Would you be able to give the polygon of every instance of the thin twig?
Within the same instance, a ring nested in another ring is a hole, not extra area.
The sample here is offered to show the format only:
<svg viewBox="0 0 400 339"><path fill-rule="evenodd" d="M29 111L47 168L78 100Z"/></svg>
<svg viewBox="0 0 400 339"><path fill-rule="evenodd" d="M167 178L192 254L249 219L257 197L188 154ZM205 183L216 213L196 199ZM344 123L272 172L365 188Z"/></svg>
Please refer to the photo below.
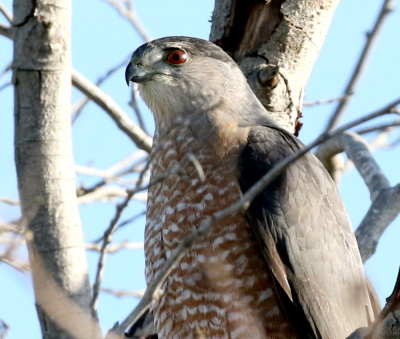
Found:
<svg viewBox="0 0 400 339"><path fill-rule="evenodd" d="M129 290L118 290L107 288L102 287L100 290L102 292L107 293L119 298L126 297L142 298L144 293L144 290L133 291Z"/></svg>
<svg viewBox="0 0 400 339"><path fill-rule="evenodd" d="M116 324L107 334L106 339L113 334L122 338L125 329L133 325L149 308L154 301L159 297L160 289L165 280L187 250L200 238L209 232L219 222L225 218L236 214L245 210L249 207L251 201L267 186L274 180L291 164L313 148L321 144L327 140L349 129L362 123L383 115L390 113L390 109L399 103L400 98L389 105L380 110L349 123L333 131L326 131L311 143L278 163L243 195L242 198L224 209L215 213L210 217L200 223L199 227L192 233L184 238L163 265L161 269L154 279L150 282L143 297L136 307L120 325Z"/></svg>
<svg viewBox="0 0 400 339"><path fill-rule="evenodd" d="M95 312L98 298L99 294L99 290L103 274L107 247L111 242L113 233L117 225L117 223L121 216L123 211L127 206L131 198L133 197L134 193L128 192L127 196L121 203L117 205L116 209L116 213L111 221L109 226L104 233L103 242L101 246L100 255L98 262L95 281L93 285L93 294L91 302L91 307Z"/></svg>
<svg viewBox="0 0 400 339"><path fill-rule="evenodd" d="M399 126L400 126L400 120L397 119L393 121L392 122L379 124L374 126L368 127L362 129L356 130L356 133L361 135L363 134L367 134L373 132L380 132L385 131L394 127Z"/></svg>
<svg viewBox="0 0 400 339"><path fill-rule="evenodd" d="M109 69L106 73L99 77L95 84L99 86L104 82L112 75L119 70L119 69L127 64L130 58L131 57L125 57L123 60L116 65ZM73 111L72 119L72 123L74 123L80 115L83 109L90 100L88 97L85 97L82 99L73 106L72 113Z"/></svg>
<svg viewBox="0 0 400 339"><path fill-rule="evenodd" d="M12 67L12 63L10 63L1 71L0 75L0 79L6 75L10 70L11 72Z"/></svg>
<svg viewBox="0 0 400 339"><path fill-rule="evenodd" d="M106 0L115 10L129 22L141 37L144 41L148 41L152 40L150 36L147 32L143 25L139 20L135 12L132 8L132 4L126 5L124 6L120 1L116 0Z"/></svg>
<svg viewBox="0 0 400 339"><path fill-rule="evenodd" d="M132 108L136 116L139 126L147 133L146 127L143 118L141 110L139 109L138 102L139 93L138 92L138 84L134 83L132 83L130 87L131 91L131 99L129 102L129 104Z"/></svg>
<svg viewBox="0 0 400 339"><path fill-rule="evenodd" d="M104 201L109 202L121 197L127 197L127 190L121 187L115 186L103 186L89 193L87 193L78 197L78 204L87 204L91 203L95 201ZM147 198L147 192L137 193L134 196L135 200L137 200L145 202Z"/></svg>
<svg viewBox="0 0 400 339"><path fill-rule="evenodd" d="M371 32L367 34L367 38L363 49L359 58L356 66L345 89L343 98L338 105L327 124L326 131L331 130L336 127L342 117L345 110L350 101L352 93L354 94L357 84L364 69L369 55L376 41L381 28L384 22L388 15L393 9L393 0L385 0L382 5L380 12Z"/></svg>
<svg viewBox="0 0 400 339"><path fill-rule="evenodd" d="M304 101L303 104L303 106L311 107L314 106L326 104L332 103L343 100L345 97L350 96L345 94L338 97L333 98L324 100L308 101Z"/></svg>
<svg viewBox="0 0 400 339"><path fill-rule="evenodd" d="M0 4L0 13L2 13L4 17L5 17L9 24L12 24L13 18L11 12L10 13L6 7L2 4Z"/></svg>
<svg viewBox="0 0 400 339"><path fill-rule="evenodd" d="M123 221L118 224L116 229L114 233L120 229L135 221L140 218L141 218L146 215L145 211L142 211L142 212L135 215ZM103 236L102 236L97 239L93 240L93 243L95 243L98 245L99 242L103 241Z"/></svg>
<svg viewBox="0 0 400 339"><path fill-rule="evenodd" d="M119 252L120 250L129 249L143 249L144 247L144 243L142 242L138 242L136 243L128 241L124 241L122 242L111 245L110 245L103 251L109 254ZM102 250L102 245L99 244L95 242L91 243L86 243L85 248L86 246L86 250L101 252Z"/></svg>
<svg viewBox="0 0 400 339"><path fill-rule="evenodd" d="M99 189L112 182L117 182L123 184L127 184L132 185L132 180L126 181L128 180L121 178L126 175L137 172L143 173L144 169L139 166L146 161L146 158L142 158L135 161L128 166L130 167L122 168L126 165L128 158L116 164L104 171L81 166L76 166L76 171L85 174L95 176L102 177L103 179L95 183L89 187L82 186L78 188L78 195L79 197L93 192L98 189ZM140 151L144 153L141 149ZM130 161L135 160L131 159Z"/></svg>
<svg viewBox="0 0 400 339"><path fill-rule="evenodd" d="M5 339L7 335L8 331L10 327L9 326L6 322L1 319L0 320L0 339Z"/></svg>
<svg viewBox="0 0 400 339"><path fill-rule="evenodd" d="M6 88L11 86L13 84L10 82L8 82L0 86L0 92L4 90Z"/></svg>
<svg viewBox="0 0 400 339"><path fill-rule="evenodd" d="M132 121L129 117L111 97L87 79L77 71L73 69L72 74L72 84L102 108L114 121L121 130L135 143L137 147L148 152L151 150L152 140L142 129L132 122Z"/></svg>
<svg viewBox="0 0 400 339"><path fill-rule="evenodd" d="M0 262L2 262L8 265L16 270L20 272L27 272L30 270L30 266L29 263L21 261L11 259L0 255Z"/></svg>
<svg viewBox="0 0 400 339"><path fill-rule="evenodd" d="M18 206L20 205L19 201L17 201L7 197L0 197L0 202L3 203L14 206Z"/></svg>

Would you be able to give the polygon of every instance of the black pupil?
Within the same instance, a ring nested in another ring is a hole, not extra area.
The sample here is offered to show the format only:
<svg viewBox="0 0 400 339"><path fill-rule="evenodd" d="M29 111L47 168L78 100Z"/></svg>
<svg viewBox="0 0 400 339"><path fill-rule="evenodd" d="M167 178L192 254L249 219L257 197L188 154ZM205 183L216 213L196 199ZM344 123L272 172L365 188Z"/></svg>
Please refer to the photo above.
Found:
<svg viewBox="0 0 400 339"><path fill-rule="evenodd" d="M175 61L179 61L181 57L179 53L177 52L176 52L172 54L172 59Z"/></svg>

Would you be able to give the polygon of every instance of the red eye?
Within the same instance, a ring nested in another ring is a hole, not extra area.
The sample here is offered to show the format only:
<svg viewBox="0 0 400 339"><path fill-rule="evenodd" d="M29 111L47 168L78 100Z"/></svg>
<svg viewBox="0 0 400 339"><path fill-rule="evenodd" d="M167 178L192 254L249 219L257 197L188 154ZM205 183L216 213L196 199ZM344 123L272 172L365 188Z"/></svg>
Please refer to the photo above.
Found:
<svg viewBox="0 0 400 339"><path fill-rule="evenodd" d="M174 50L173 50L167 55L167 59L166 59L169 63L174 65L181 64L186 62L188 58L188 54L185 51L178 49Z"/></svg>

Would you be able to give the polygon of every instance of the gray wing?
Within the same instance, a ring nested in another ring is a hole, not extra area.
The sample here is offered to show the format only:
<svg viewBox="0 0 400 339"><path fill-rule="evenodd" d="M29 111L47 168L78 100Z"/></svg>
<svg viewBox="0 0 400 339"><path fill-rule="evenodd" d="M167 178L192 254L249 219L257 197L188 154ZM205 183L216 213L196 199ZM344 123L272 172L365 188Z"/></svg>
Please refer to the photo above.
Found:
<svg viewBox="0 0 400 339"><path fill-rule="evenodd" d="M276 291L284 310L301 338L344 338L360 327L365 327L373 318L371 305L367 292L363 267L355 238L353 234L347 214L334 184L322 165L312 153L308 153L295 162L270 185L261 192L251 204L246 216L253 230L275 281ZM301 148L302 144L291 134L275 126L265 126L252 128L239 159L239 182L243 192L249 188L279 161Z"/></svg>

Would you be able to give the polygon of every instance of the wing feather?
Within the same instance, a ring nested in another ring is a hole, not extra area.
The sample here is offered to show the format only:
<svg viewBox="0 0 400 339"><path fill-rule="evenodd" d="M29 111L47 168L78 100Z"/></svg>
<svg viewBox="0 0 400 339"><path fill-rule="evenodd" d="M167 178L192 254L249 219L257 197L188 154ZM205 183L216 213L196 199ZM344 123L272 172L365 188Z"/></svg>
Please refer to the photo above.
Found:
<svg viewBox="0 0 400 339"><path fill-rule="evenodd" d="M368 320L373 318L370 301L367 292L363 268L355 238L352 232L348 217L335 186L322 165L313 154L308 153L295 162L271 184L262 191L252 202L246 216L254 232L255 236L269 268L275 280L276 291L284 309L299 334L303 338L344 338L357 328L368 325ZM239 158L239 182L243 193L248 189L278 162L302 147L301 143L291 134L275 126L261 126L252 129Z"/></svg>

